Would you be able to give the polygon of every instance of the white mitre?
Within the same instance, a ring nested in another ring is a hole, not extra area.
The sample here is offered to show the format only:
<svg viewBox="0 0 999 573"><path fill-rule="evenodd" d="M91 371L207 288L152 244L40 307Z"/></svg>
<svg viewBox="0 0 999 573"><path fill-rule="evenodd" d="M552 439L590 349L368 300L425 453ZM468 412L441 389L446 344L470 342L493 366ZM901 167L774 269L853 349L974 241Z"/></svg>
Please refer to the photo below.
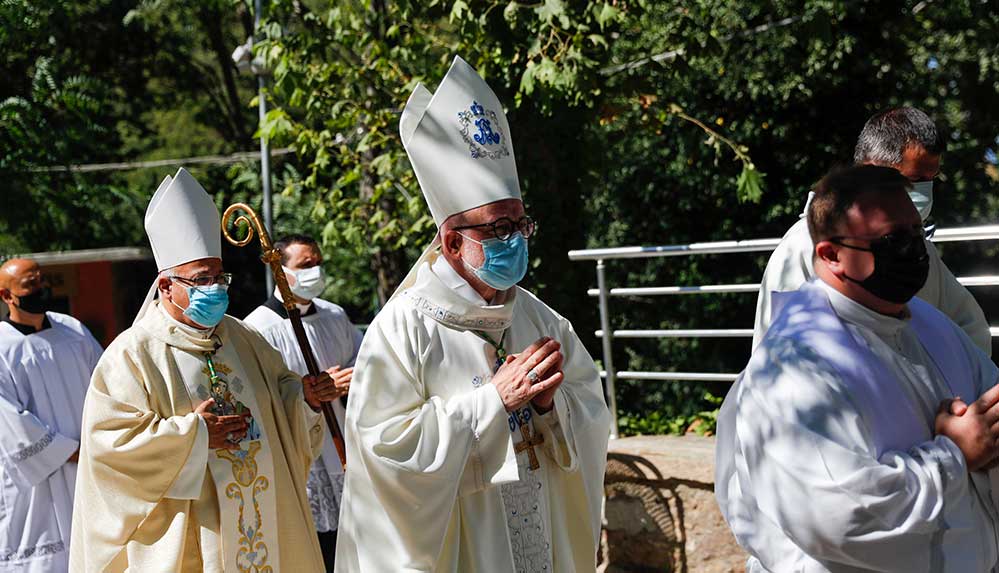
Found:
<svg viewBox="0 0 999 573"><path fill-rule="evenodd" d="M493 91L471 66L457 55L447 73L433 95L423 84L418 84L407 102L400 119L400 135L437 227L452 215L504 199L522 199L509 125L501 104ZM419 266L432 258L439 244L439 236L419 259L397 292L411 285Z"/></svg>
<svg viewBox="0 0 999 573"><path fill-rule="evenodd" d="M167 176L152 197L145 215L144 226L150 241L158 270L162 271L192 261L205 258L221 258L221 229L219 212L212 198L186 169L180 168L174 177Z"/></svg>
<svg viewBox="0 0 999 573"><path fill-rule="evenodd" d="M174 177L166 176L152 197L146 211L144 222L145 229L150 242L158 270L163 271L193 261L206 258L221 258L221 227L218 209L211 197L186 169L180 168ZM151 304L155 294L157 281L155 280L136 319L140 318Z"/></svg>

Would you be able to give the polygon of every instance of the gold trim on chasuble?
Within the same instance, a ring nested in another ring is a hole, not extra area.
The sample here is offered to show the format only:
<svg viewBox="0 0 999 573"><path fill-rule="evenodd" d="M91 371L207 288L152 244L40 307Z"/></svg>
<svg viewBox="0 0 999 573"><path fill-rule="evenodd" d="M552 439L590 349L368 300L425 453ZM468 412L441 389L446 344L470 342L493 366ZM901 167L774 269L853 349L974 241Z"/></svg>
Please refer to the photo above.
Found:
<svg viewBox="0 0 999 573"><path fill-rule="evenodd" d="M249 442L247 449L229 450L215 450L216 457L229 461L234 481L227 484L224 491L228 499L239 501L238 512L239 549L236 556L236 566L240 573L273 573L273 568L268 562L270 553L262 533L263 523L257 495L270 488L270 483L266 476L258 475L258 465L255 457L262 447L259 440ZM213 361L210 354L206 353L207 365L203 372L209 376L211 387L209 391L212 397L216 399L216 410L220 415L224 414L242 413L244 406L229 389L229 381L218 374L228 377L233 370L223 363ZM247 527L244 513L247 497L244 488L249 489L250 493L249 498L253 506L253 523ZM242 385L235 379L237 392Z"/></svg>
<svg viewBox="0 0 999 573"><path fill-rule="evenodd" d="M239 543L240 547L236 559L236 565L241 573L273 573L273 568L268 563L269 551L262 535L262 520L257 495L269 488L269 480L264 476L257 476L258 469L255 457L261 448L260 441L252 441L246 450L216 450L216 455L220 458L228 460L231 464L234 481L228 484L225 489L226 497L239 501L239 510L238 529L240 533ZM251 499L253 505L254 521L248 528L244 519L245 497L244 488L251 488Z"/></svg>

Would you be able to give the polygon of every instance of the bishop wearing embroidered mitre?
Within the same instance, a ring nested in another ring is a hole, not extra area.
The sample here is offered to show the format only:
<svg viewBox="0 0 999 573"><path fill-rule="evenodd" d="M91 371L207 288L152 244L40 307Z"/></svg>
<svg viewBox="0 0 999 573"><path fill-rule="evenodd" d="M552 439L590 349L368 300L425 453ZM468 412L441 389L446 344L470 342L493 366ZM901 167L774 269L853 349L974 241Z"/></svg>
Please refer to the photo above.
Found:
<svg viewBox="0 0 999 573"><path fill-rule="evenodd" d="M255 331L225 313L231 276L222 270L219 214L212 199L187 171L181 168L174 178L167 177L151 199L144 221L159 273L133 326L116 338L99 361L85 401L71 548L72 571L116 571L309 572L322 570L322 560L305 491L309 468L324 439L318 407L337 395L329 378L300 377L287 369L279 353Z"/></svg>
<svg viewBox="0 0 999 573"><path fill-rule="evenodd" d="M434 95L419 84L405 106L400 122L401 138L439 230L438 235L367 330L357 358L345 430L348 461L337 548L337 572L410 571L477 572L593 572L598 544L609 419L596 367L567 320L518 285L528 268L527 246L536 226L522 203L509 126L498 98L470 65L457 57Z"/></svg>

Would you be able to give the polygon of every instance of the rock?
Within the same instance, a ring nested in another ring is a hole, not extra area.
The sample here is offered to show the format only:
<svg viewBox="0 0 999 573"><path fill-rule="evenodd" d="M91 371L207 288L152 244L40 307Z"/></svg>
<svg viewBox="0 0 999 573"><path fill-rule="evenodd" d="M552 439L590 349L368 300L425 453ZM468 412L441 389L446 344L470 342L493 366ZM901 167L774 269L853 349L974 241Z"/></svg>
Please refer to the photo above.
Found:
<svg viewBox="0 0 999 573"><path fill-rule="evenodd" d="M737 545L714 500L714 438L693 436L639 436L614 440L610 445L605 483L605 518L599 570L607 573L684 572L708 573L743 572L747 554Z"/></svg>

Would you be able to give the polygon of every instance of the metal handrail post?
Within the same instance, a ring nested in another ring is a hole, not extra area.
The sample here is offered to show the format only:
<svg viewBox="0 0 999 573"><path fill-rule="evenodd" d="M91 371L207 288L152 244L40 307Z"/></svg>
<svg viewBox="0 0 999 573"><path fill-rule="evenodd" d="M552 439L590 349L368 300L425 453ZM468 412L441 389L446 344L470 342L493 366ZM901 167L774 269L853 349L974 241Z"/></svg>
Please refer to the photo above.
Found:
<svg viewBox="0 0 999 573"><path fill-rule="evenodd" d="M618 413L616 403L615 383L616 375L613 364L612 351L613 332L610 325L609 312L609 300L605 277L605 262L598 258L596 267L597 271L597 282L599 293L599 308L601 327L606 334L602 337L603 363L605 374L605 389L608 401L608 405L612 418L610 433L611 439L618 439Z"/></svg>

